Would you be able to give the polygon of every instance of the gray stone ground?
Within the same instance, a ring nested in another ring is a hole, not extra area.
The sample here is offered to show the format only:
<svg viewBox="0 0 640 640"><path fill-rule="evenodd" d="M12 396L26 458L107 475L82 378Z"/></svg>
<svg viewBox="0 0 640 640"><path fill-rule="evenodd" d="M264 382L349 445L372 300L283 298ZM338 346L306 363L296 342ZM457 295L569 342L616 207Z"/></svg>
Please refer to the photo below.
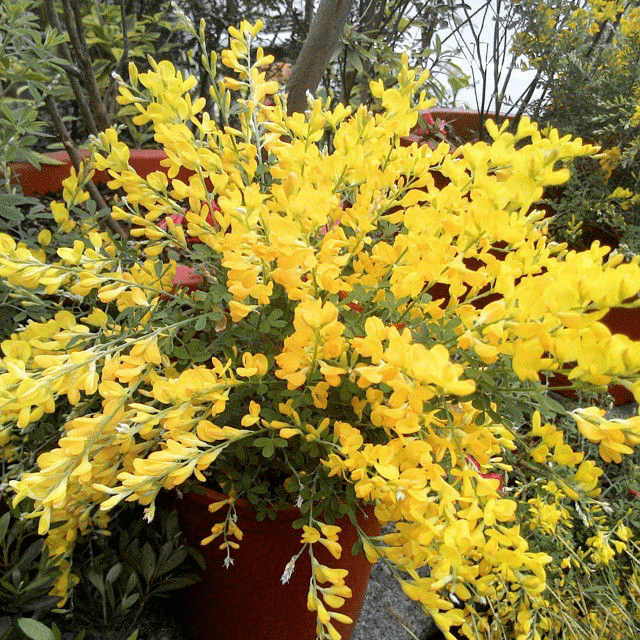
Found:
<svg viewBox="0 0 640 640"><path fill-rule="evenodd" d="M635 416L637 405L633 402L626 404L615 407L607 413L608 417L613 418L617 418L630 417L634 414Z"/></svg>
<svg viewBox="0 0 640 640"><path fill-rule="evenodd" d="M362 610L350 640L427 640L432 637L437 630L432 620L422 612L421 607L404 594L388 568L379 562L373 566Z"/></svg>
<svg viewBox="0 0 640 640"><path fill-rule="evenodd" d="M405 596L388 569L381 562L373 566L362 611L350 640L435 640L442 637L439 633L432 620L423 613L418 605ZM165 608L145 612L140 622L140 640L199 640L185 638L180 629ZM614 408L609 414L610 417L627 417L634 414L636 407L634 402Z"/></svg>

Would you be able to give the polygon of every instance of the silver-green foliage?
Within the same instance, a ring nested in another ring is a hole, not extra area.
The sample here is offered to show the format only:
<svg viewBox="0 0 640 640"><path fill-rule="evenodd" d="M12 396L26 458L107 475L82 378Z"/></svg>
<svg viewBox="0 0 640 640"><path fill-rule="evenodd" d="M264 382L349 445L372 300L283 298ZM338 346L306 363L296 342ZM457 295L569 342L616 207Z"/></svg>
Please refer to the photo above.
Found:
<svg viewBox="0 0 640 640"><path fill-rule="evenodd" d="M46 95L56 93L63 62L55 53L62 37L50 28L41 29L35 12L36 4L33 0L3 0L0 4L0 227L18 224L23 218L20 207L35 204L34 200L25 198L12 181L9 162L28 162L37 166L48 160L34 148L46 125L39 115Z"/></svg>
<svg viewBox="0 0 640 640"><path fill-rule="evenodd" d="M4 0L0 5L0 161L3 165L9 162L26 161L37 165L43 161L43 157L32 149L38 136L42 134L45 123L40 119L39 111L46 95L57 92L57 85L65 61L57 57L56 50L63 38L49 27L41 28L35 13L36 3L32 0Z"/></svg>

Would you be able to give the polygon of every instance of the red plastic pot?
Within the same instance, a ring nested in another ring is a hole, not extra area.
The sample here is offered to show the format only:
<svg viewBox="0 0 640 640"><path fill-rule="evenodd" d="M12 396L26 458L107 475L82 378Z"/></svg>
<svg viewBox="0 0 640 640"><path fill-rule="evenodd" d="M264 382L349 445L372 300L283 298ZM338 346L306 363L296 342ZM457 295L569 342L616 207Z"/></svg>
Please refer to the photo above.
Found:
<svg viewBox="0 0 640 640"><path fill-rule="evenodd" d="M61 187L63 180L69 176L70 170L73 165L67 153L62 151L47 154L45 155L61 164L43 165L38 169L27 163L11 163L11 169L26 196L40 195L57 192ZM145 149L141 150L133 149L130 153L130 163L139 175L145 177L150 173L158 170L167 171L159 163L168 156L163 150L151 149ZM96 171L93 180L96 184L107 182L111 179L106 171ZM79 150L80 156L84 159L89 157L89 153L85 150ZM190 173L185 171L184 176L180 175L181 180Z"/></svg>
<svg viewBox="0 0 640 640"><path fill-rule="evenodd" d="M612 333L620 333L628 336L631 340L640 341L640 308L634 308L614 307L601 319L602 323L609 328Z"/></svg>
<svg viewBox="0 0 640 640"><path fill-rule="evenodd" d="M613 333L619 333L628 336L631 340L640 341L640 308L634 308L614 307L603 317L602 322ZM624 404L634 400L633 394L623 386L615 385L609 390L614 398L616 405Z"/></svg>
<svg viewBox="0 0 640 640"><path fill-rule="evenodd" d="M201 581L188 590L182 609L186 630L193 640L315 640L316 614L307 610L306 604L311 574L309 557L306 552L302 554L288 583L282 585L281 578L286 564L301 548L301 531L292 529L292 522L300 517L300 510L293 508L279 512L276 520L256 521L247 501L243 499L236 501L237 525L244 534L238 550L232 550L233 564L226 568L223 563L227 553L218 549L221 540L217 539L203 547L199 542L210 534L210 528L224 517L224 509L212 514L208 510L208 504L225 498L209 488L201 496L192 491L177 503L179 519L188 543L203 554L207 567ZM363 555L351 556L351 548L358 538L357 531L347 517L335 523L341 527L339 541L342 547L342 559L336 560L319 544L314 545L314 555L323 565L347 569L349 573L345 581L353 592L338 611L347 615L356 621L362 606L371 568L370 564ZM379 535L381 527L370 508L366 508L367 517L360 520L359 525L370 536ZM344 640L348 640L354 625L334 624Z"/></svg>
<svg viewBox="0 0 640 640"><path fill-rule="evenodd" d="M478 140L485 130L484 121L488 119L493 119L499 126L506 120L512 121L512 116L507 116L490 112L481 115L479 111L474 110L450 108L433 108L419 113L430 116L431 119L444 121L448 127L450 127L458 141ZM421 143L424 139L419 132L420 126L416 125L409 135L401 140L402 146L407 146L414 142Z"/></svg>
<svg viewBox="0 0 640 640"><path fill-rule="evenodd" d="M481 115L479 111L475 110L448 108L434 108L427 110L434 119L440 119L445 121L453 130L456 136L462 140L477 140L484 130L484 120L489 119L493 119L499 127L505 119L512 120L512 116L507 116L489 112Z"/></svg>

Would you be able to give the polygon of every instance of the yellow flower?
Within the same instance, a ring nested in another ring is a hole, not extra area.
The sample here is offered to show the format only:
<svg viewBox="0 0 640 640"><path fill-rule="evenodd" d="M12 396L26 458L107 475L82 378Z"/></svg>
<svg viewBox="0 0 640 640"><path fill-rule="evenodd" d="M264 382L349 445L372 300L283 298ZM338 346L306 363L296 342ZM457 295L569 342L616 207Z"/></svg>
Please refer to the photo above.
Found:
<svg viewBox="0 0 640 640"><path fill-rule="evenodd" d="M431 612L444 629L461 625L461 633L491 635L488 620L472 618L472 598L488 598L497 618L508 610L516 635L546 632L557 618L542 615L557 573L549 555L531 550L529 535L536 528L536 541L570 529L575 500L598 495L601 470L577 448L575 432L596 443L605 462L618 462L640 442L640 417L611 421L598 409L576 410L573 436L534 413L530 431L501 412L506 394L515 399L524 390L534 401L541 375L568 366L568 378L597 386L619 381L635 390L640 369L640 347L600 323L607 310L640 292L640 266L596 244L584 252L570 252L549 242L539 213L532 209L546 187L566 181L571 160L597 150L522 117L515 134L489 122L490 143L434 148L399 145L429 101L419 91L427 76L410 68L405 55L392 87L374 79L375 112L313 100L307 114L285 115L280 98L262 104L278 87L264 76L271 59L251 41L259 27L245 22L230 31L230 45L220 58L232 77L216 81L210 92L218 119L204 112L204 99L191 94L197 82L165 61L150 60L146 73L130 65L131 87L121 87L119 102L130 106L166 152L163 169L143 176L133 171L129 147L109 128L93 142L94 166L109 173L110 186L123 194L111 215L127 224L134 239L125 253L103 233L79 228L81 240L58 246L54 259L0 234L0 278L27 303L72 302L67 310L17 328L0 346L0 445L6 458L46 415L55 414L59 434L26 472L11 482L18 503L25 499L63 573L56 592L67 590L74 540L88 530L106 531L110 509L125 501L142 503L150 519L158 491L229 470L230 498L213 503L211 511L230 505L225 521L214 526L203 544L223 536L222 548L235 548L243 535L233 518L233 500L262 470L242 468L243 452L264 436L279 448L263 464L274 463L287 491L310 507L300 536L313 568L307 606L316 613L318 634L338 638L334 624L351 620L337 611L351 595L343 569L320 565L314 555L320 543L337 559L342 556L338 527L318 517L345 490L374 506L376 519L397 522L393 531L361 542L370 561L382 557L403 571L402 588ZM579 562L607 563L629 543L630 530L622 523L602 528L603 515L587 498L579 504L596 528ZM65 203L52 203L52 216L65 231L73 228L70 211L84 200L84 171L65 182ZM194 292L174 284L177 257L203 279ZM543 478L525 483L528 452ZM510 475L504 490L489 469ZM450 181L446 188L435 187L436 171ZM620 190L615 196L628 203L634 197ZM519 526L519 510L531 516Z"/></svg>
<svg viewBox="0 0 640 640"><path fill-rule="evenodd" d="M249 413L242 417L241 421L241 425L244 427L250 426L256 424L259 420L260 412L261 408L259 404L253 401L250 401L249 408Z"/></svg>
<svg viewBox="0 0 640 640"><path fill-rule="evenodd" d="M599 531L596 535L587 539L587 544L591 549L591 557L595 560L597 564L608 565L615 556L616 552L612 547L609 542L608 536L601 531Z"/></svg>
<svg viewBox="0 0 640 640"><path fill-rule="evenodd" d="M600 493L600 489L597 489L598 479L603 473L603 470L596 466L592 460L586 460L580 464L574 476L574 481L580 485L581 485L582 489L590 495L596 495Z"/></svg>
<svg viewBox="0 0 640 640"><path fill-rule="evenodd" d="M236 368L236 374L243 377L262 376L268 371L268 360L263 354L259 353L254 355L247 352L245 352L242 357L242 362L243 366Z"/></svg>
<svg viewBox="0 0 640 640"><path fill-rule="evenodd" d="M530 525L532 529L539 527L546 533L550 534L554 533L559 522L568 518L568 514L566 510L553 504L549 504L538 498L533 498L527 501L530 506Z"/></svg>
<svg viewBox="0 0 640 640"><path fill-rule="evenodd" d="M279 367L274 374L279 378L287 380L289 389L294 389L305 383L307 374L318 366L320 358L336 358L341 354L345 343L342 337L344 327L338 320L338 309L329 302L322 303L316 299L298 303L295 309L293 324L296 331L285 339L283 351L274 358ZM336 376L344 370L331 366L323 362L324 370L330 384L336 381Z"/></svg>
<svg viewBox="0 0 640 640"><path fill-rule="evenodd" d="M307 543L309 544L313 544L319 540L321 536L320 531L313 527L307 525L303 525L303 534L301 540L303 544Z"/></svg>
<svg viewBox="0 0 640 640"><path fill-rule="evenodd" d="M591 442L599 443L599 449L600 455L605 462L614 462L619 463L623 460L621 454L630 454L634 452L630 445L637 443L640 429L638 420L633 418L608 420L604 419L605 410L594 407L582 409L576 409L570 413L576 422L579 430Z"/></svg>
<svg viewBox="0 0 640 640"><path fill-rule="evenodd" d="M51 242L52 237L51 232L47 229L42 229L38 235L38 243L45 247L48 246Z"/></svg>

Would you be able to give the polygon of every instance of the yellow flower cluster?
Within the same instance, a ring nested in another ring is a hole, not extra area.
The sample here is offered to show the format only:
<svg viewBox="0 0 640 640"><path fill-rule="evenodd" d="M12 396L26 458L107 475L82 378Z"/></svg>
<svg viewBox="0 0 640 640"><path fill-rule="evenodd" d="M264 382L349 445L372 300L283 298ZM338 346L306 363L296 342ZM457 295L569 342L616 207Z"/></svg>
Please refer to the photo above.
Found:
<svg viewBox="0 0 640 640"><path fill-rule="evenodd" d="M599 444L600 455L604 461L620 463L622 458L622 454L633 454L633 447L640 442L640 417L637 416L625 419L620 418L607 420L605 416L605 410L594 407L583 409L576 409L573 414L579 430L588 440Z"/></svg>
<svg viewBox="0 0 640 640"><path fill-rule="evenodd" d="M231 44L221 60L236 76L224 80L219 123L203 112L204 100L190 98L195 81L161 61L144 74L130 67L131 84L121 88L120 102L137 107L136 124L149 124L168 155L161 170L141 178L129 164L129 151L112 128L96 139L93 167L110 172L110 186L125 193L112 215L130 225L139 247L139 261L123 262L97 234L58 250L59 262L50 262L1 235L0 276L13 285L53 296L64 290L89 304L82 317L63 310L50 319L20 327L0 345L0 439L6 451L46 414L66 410L56 445L38 457L37 467L12 482L16 503L28 497L48 547L66 571L55 592L67 594L74 540L92 528L106 529L109 511L124 500L142 504L151 519L157 493L238 462L230 453L257 444L267 466L275 458L297 487L319 503L341 500L348 485L360 501L373 504L379 521L397 523L391 534L361 541L370 561L382 556L406 573L402 589L425 607L443 629L469 624L469 602L489 598L499 607L518 605L519 640L529 638L534 613L545 604L547 554L530 548L517 521L518 501L501 491L504 452L522 450L523 456L570 470L556 486L573 501L595 497L600 469L570 448L560 431L534 417L530 434L476 404L482 379L505 367L527 384L539 384L540 374L564 369L572 381L603 387L613 381L625 383L640 401L640 344L610 333L599 321L607 310L640 292L640 264L626 263L599 245L578 254L548 240L541 212L534 208L545 187L566 181L570 160L597 150L552 130L544 134L525 116L513 134L488 122L492 142L465 145L454 152L444 142L437 148L400 145L430 101L417 92L425 77L403 64L395 87L372 83L380 113L312 101L306 114L287 115L274 83L264 79L271 58L249 47L258 27L245 23L231 31ZM318 543L339 558L338 531L317 517L304 526L301 544L310 550L313 572L307 607L318 614L318 637L339 638L332 621L347 621L337 610L350 594L343 572L319 565L312 553ZM617 462L639 441L638 419L607 421L595 408L573 413L582 435L599 445L603 459ZM564 512L560 503L537 500L527 505L541 529L553 533ZM199 291L181 290L171 251L202 277ZM188 330L207 351L206 359L187 362L176 346ZM243 535L229 517L213 529L206 543L223 534L229 554ZM239 487L229 486L230 498L215 507L231 509ZM159 225L175 212L186 215L186 228L172 221ZM532 453L522 443L523 436L542 439ZM436 189L433 172L440 172L450 183ZM230 116L231 91L238 91L236 114ZM335 489L314 497L317 485ZM429 577L417 574L427 564Z"/></svg>

